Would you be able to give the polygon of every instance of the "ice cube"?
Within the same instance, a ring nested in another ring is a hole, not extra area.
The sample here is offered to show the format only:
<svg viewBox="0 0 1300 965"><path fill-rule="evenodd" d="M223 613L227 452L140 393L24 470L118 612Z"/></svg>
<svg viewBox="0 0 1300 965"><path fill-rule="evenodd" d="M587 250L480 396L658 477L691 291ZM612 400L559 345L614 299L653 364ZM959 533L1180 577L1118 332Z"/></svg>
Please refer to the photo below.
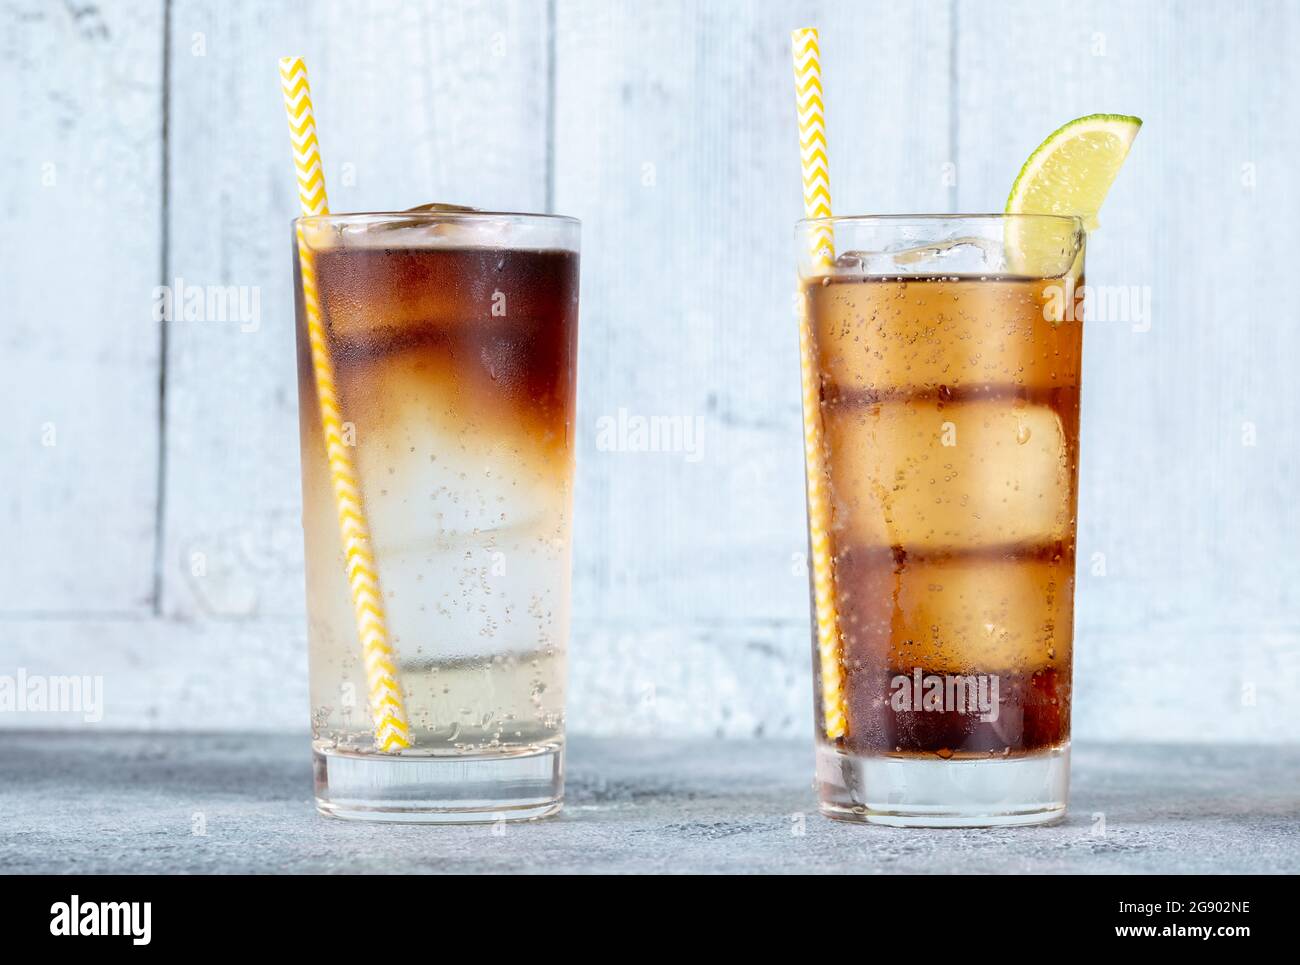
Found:
<svg viewBox="0 0 1300 965"><path fill-rule="evenodd" d="M890 390L908 386L928 388L983 383L1049 388L1078 385L1080 336L1078 322L1052 323L1044 317L1053 282L1001 281L889 281L879 280L808 287L821 371L831 388L846 391Z"/></svg>
<svg viewBox="0 0 1300 965"><path fill-rule="evenodd" d="M577 258L569 253L475 247L459 247L437 250L417 246L353 251L342 249L317 255L317 274L325 321L333 338L361 344L375 335L385 339L429 335L454 326L468 331L465 337L490 339L501 333L533 336L538 329L556 329L566 312L576 314Z"/></svg>
<svg viewBox="0 0 1300 965"><path fill-rule="evenodd" d="M836 558L836 582L840 623L851 659L863 665L898 669L920 667L931 673L1025 673L1070 666L1074 561L1072 555L1011 558L967 556L929 560L909 558L900 563L892 552L853 547Z"/></svg>
<svg viewBox="0 0 1300 965"><path fill-rule="evenodd" d="M903 275L922 275L928 277L947 275L989 275L1003 270L1000 243L977 237L958 237L915 245L907 241L877 250L854 250L842 252L835 260L835 274L893 277Z"/></svg>
<svg viewBox="0 0 1300 965"><path fill-rule="evenodd" d="M508 650L528 650L544 645L548 616L565 604L559 588L566 584L572 460L566 441L532 413L490 401L466 387L453 357L406 351L348 371L341 383L345 438L359 487L394 643L403 660L431 656L473 656ZM318 425L307 411L303 464L304 524L316 536L315 553L308 563L314 633L341 635L339 645L352 652L352 619L333 488Z"/></svg>
<svg viewBox="0 0 1300 965"><path fill-rule="evenodd" d="M553 514L510 529L475 532L442 532L426 546L413 539L400 547L380 538L374 554L390 638L399 656L399 675L436 661L563 648L568 610L569 544L564 504ZM316 653L340 653L362 681L355 617L332 501L321 492L304 500L304 520L319 538L307 556L309 619ZM376 512L368 512L373 532L390 531L394 520L381 499ZM406 520L411 530L427 532L428 517L413 513ZM317 660L313 658L313 674L318 672Z"/></svg>
<svg viewBox="0 0 1300 965"><path fill-rule="evenodd" d="M567 540L541 536L537 529L529 527L496 534L465 535L437 546L379 553L376 558L390 627L400 659L399 670L427 667L433 661L543 650L564 645L558 622L565 616L569 550Z"/></svg>
<svg viewBox="0 0 1300 965"><path fill-rule="evenodd" d="M914 550L959 549L1065 540L1072 526L1073 456L1060 416L1049 407L1001 398L953 403L935 395L870 403L851 403L826 406L826 447L837 536L856 545Z"/></svg>
<svg viewBox="0 0 1300 965"><path fill-rule="evenodd" d="M554 426L542 424L537 413L519 410L497 394L484 393L452 354L410 351L383 357L358 370L349 370L350 379L344 384L344 414L355 426L355 458L377 549L387 550L411 545L432 546L453 537L532 523L561 504L569 470L570 456Z"/></svg>
<svg viewBox="0 0 1300 965"><path fill-rule="evenodd" d="M419 249L376 248L362 251L339 249L317 255L317 274L325 319L332 337L358 341L378 332L396 336L415 328L444 327L478 321L491 322L491 289L482 290L484 277L490 277L493 261L485 257L486 252L447 252L433 258Z"/></svg>

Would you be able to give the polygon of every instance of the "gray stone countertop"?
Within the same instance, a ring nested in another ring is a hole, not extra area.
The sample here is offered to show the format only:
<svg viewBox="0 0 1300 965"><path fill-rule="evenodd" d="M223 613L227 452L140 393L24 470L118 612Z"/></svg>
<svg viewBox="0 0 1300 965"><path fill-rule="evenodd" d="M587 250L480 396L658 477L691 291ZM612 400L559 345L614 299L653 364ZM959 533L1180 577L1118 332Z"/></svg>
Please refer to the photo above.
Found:
<svg viewBox="0 0 1300 965"><path fill-rule="evenodd" d="M52 734L0 731L0 873L688 872L885 873L898 872L1297 873L1300 869L1300 746L1076 744L1074 750L1071 809L1065 822L1045 828L994 830L898 830L832 822L817 814L811 783L811 743L574 739L570 745L567 802L561 817L506 826L391 826L345 822L317 816L312 801L308 740L304 735Z"/></svg>

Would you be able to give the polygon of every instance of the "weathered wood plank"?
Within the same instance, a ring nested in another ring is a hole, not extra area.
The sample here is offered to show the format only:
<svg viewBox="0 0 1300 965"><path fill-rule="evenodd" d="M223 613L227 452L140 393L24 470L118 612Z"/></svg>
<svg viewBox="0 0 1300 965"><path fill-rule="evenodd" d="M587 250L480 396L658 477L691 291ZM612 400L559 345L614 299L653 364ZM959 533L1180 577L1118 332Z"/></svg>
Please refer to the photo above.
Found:
<svg viewBox="0 0 1300 965"><path fill-rule="evenodd" d="M155 618L102 620L34 620L0 625L6 659L0 674L11 679L10 693L20 670L28 682L29 695L43 686L51 693L59 693L56 677L80 677L82 701L73 712L57 712L56 704L43 711L17 709L0 714L0 726L7 728L55 729L87 727L122 730L256 731L295 730L304 732L304 748L310 719L304 622L296 618L265 618L247 621L176 621ZM85 695L98 696L97 707Z"/></svg>
<svg viewBox="0 0 1300 965"><path fill-rule="evenodd" d="M245 286L260 293L260 321L177 323L171 333L168 374L165 611L169 614L231 617L302 612L301 543L289 219L297 214L292 165L278 84L277 57L302 53L309 66L332 208L337 211L394 209L438 199L515 210L541 210L546 200L546 7L524 2L395 4L290 4L177 2L172 13L171 274L193 284Z"/></svg>
<svg viewBox="0 0 1300 965"><path fill-rule="evenodd" d="M1230 8L1182 3L1137 4L1118 1L1091 4L1024 2L960 9L958 55L960 199L964 208L999 208L1022 159L1052 128L1077 115L1105 110L1142 115L1147 122L1102 214L1103 230L1091 238L1088 273L1091 285L1137 287L1150 293L1150 322L1095 322L1086 333L1080 547L1079 631L1082 647L1101 629L1191 633L1186 660L1197 665L1208 656L1192 648L1206 628L1234 628L1221 643L1240 649L1244 674L1251 647L1279 628L1293 628L1300 599L1295 496L1300 387L1294 372L1300 336L1283 289L1299 192L1291 172L1300 143L1300 112L1292 93L1300 82L1300 69L1291 53L1300 25L1295 6L1270 1ZM1140 652L1121 656L1100 672L1123 674L1122 662L1149 660ZM1093 572L1094 555L1106 565L1104 577ZM1229 680L1201 682L1229 688Z"/></svg>
<svg viewBox="0 0 1300 965"><path fill-rule="evenodd" d="M802 214L790 44L791 29L810 24L821 27L833 190L837 211L937 209L949 203L939 174L948 156L947 8L889 4L639 3L561 3L557 18L556 208L584 220L584 244L576 620L603 632L708 627L739 640L755 625L780 624L784 657L806 673L807 586L801 563L805 547L797 344L793 317L794 223ZM634 435L600 432L603 426L652 416L677 417L700 429L699 445L670 452L636 452ZM665 664L676 659L670 633L658 639ZM590 650L579 659L609 661L617 656ZM739 680L759 670L743 663L732 670Z"/></svg>
<svg viewBox="0 0 1300 965"><path fill-rule="evenodd" d="M37 612L144 612L152 607L160 334L149 313L160 266L160 208L162 3L148 0L78 11L61 5L27 2L0 3L0 115L6 119L0 143L0 206L5 242L0 274L7 312L0 340L0 406L7 415L0 436L0 464L6 467L0 511L9 550L0 557L0 614L15 616Z"/></svg>

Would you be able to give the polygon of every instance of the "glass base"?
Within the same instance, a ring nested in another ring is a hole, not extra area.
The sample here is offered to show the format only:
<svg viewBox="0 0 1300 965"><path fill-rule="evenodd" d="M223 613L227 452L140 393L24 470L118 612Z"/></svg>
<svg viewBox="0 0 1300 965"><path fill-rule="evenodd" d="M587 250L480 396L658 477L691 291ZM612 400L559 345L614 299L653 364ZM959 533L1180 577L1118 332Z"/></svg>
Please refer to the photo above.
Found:
<svg viewBox="0 0 1300 965"><path fill-rule="evenodd" d="M549 744L520 753L488 755L441 756L369 754L313 749L317 809L323 814L346 819L394 823L439 824L487 823L534 820L559 812L563 802L563 744Z"/></svg>
<svg viewBox="0 0 1300 965"><path fill-rule="evenodd" d="M1041 825L1061 819L1065 815L1069 777L1069 744L1033 756L942 760L934 757L863 757L820 745L817 752L817 783L822 812L832 818L898 827L960 828Z"/></svg>

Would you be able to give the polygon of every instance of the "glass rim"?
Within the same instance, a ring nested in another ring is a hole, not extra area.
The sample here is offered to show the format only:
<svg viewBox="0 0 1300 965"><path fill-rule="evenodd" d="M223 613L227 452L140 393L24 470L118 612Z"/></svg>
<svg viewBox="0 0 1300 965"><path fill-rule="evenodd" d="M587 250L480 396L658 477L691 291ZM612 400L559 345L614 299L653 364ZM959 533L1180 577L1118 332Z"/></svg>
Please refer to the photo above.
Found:
<svg viewBox="0 0 1300 965"><path fill-rule="evenodd" d="M1040 213L1024 213L991 212L987 213L949 213L879 214L836 216L798 219L796 227L833 225L839 223L857 223L861 224L880 223L926 223L948 221L964 221L1030 219L1047 219L1068 222L1080 230L1084 228L1083 216Z"/></svg>
<svg viewBox="0 0 1300 965"><path fill-rule="evenodd" d="M570 216L542 213L481 210L420 211L378 211L344 212L295 217L292 224L324 224L340 222L365 223L398 220L420 222L436 222L459 221L472 222L482 219L506 219L560 224L581 225L580 220Z"/></svg>

